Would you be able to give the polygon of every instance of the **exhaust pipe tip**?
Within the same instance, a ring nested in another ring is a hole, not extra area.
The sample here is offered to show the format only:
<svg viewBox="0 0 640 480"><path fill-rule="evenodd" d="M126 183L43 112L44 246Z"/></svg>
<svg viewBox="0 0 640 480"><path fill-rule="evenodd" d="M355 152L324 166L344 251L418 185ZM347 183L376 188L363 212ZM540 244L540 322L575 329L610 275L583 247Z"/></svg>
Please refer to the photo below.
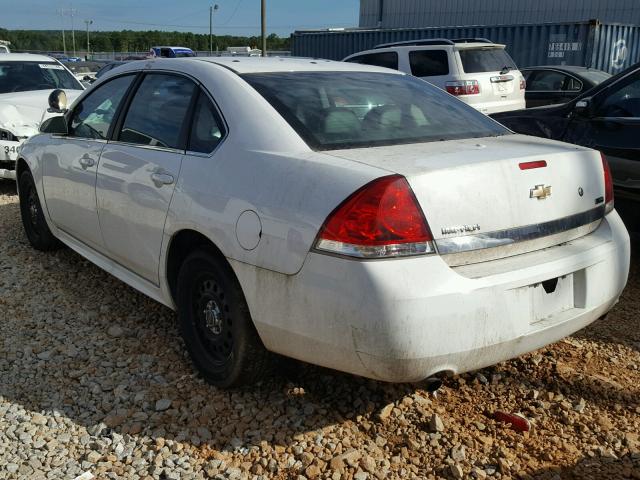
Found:
<svg viewBox="0 0 640 480"><path fill-rule="evenodd" d="M433 376L428 378L424 381L425 383L425 390L430 393L434 393L441 388L441 387L443 383L441 379L437 377Z"/></svg>

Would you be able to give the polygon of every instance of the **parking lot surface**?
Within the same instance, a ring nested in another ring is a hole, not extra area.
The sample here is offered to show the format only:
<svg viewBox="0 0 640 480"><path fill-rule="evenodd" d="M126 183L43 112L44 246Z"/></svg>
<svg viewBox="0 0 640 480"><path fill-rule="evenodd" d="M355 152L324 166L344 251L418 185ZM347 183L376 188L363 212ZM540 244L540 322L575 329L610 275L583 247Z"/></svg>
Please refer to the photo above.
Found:
<svg viewBox="0 0 640 480"><path fill-rule="evenodd" d="M31 249L22 231L14 184L0 181L0 479L74 479L86 471L98 478L156 479L223 478L333 479L432 478L640 478L640 285L639 244L635 239L629 284L620 302L608 316L572 337L526 356L479 371L446 379L436 397L428 393L424 384L388 385L286 360L257 387L225 392L207 385L195 375L180 339L173 312L143 296L68 249L46 255ZM496 411L521 414L531 422L531 431L521 432L494 418Z"/></svg>

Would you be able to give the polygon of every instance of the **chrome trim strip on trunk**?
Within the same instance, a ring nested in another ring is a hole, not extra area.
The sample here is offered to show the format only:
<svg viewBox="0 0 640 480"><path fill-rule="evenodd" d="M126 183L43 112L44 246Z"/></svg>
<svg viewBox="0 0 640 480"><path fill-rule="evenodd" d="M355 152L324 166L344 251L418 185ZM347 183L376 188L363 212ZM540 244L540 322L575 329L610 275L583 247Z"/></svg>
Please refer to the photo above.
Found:
<svg viewBox="0 0 640 480"><path fill-rule="evenodd" d="M499 231L439 239L435 241L437 250L440 255L446 255L505 246L520 242L533 240L571 230L593 223L602 219L605 213L605 206L601 205L591 210L552 221Z"/></svg>

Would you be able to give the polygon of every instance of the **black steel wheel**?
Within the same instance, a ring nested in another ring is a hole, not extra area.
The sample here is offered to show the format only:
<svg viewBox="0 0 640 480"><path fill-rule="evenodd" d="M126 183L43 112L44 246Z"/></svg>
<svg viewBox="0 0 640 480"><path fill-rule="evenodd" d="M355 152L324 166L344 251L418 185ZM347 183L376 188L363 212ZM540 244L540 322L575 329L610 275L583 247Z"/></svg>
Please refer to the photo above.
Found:
<svg viewBox="0 0 640 480"><path fill-rule="evenodd" d="M177 297L178 316L181 330L187 349L196 368L208 382L221 387L232 387L253 383L263 377L270 363L270 355L262 344L251 319L244 295L234 274L227 262L215 255L206 251L200 250L189 255L180 268L177 285Z"/></svg>
<svg viewBox="0 0 640 480"><path fill-rule="evenodd" d="M21 217L24 229L27 237L31 245L36 249L42 251L50 251L60 248L62 245L52 234L47 224L38 195L35 183L31 174L29 171L24 171L18 180L19 184L19 198Z"/></svg>

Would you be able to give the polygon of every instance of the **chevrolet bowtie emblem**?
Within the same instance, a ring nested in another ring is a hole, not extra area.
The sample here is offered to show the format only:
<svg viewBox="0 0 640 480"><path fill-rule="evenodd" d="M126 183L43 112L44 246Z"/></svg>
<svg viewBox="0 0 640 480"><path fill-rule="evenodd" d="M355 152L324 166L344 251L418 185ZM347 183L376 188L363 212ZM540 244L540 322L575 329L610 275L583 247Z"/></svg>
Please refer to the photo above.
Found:
<svg viewBox="0 0 640 480"><path fill-rule="evenodd" d="M543 200L551 196L552 190L551 186L540 185L536 185L533 189L530 190L530 198L536 198L539 200Z"/></svg>

